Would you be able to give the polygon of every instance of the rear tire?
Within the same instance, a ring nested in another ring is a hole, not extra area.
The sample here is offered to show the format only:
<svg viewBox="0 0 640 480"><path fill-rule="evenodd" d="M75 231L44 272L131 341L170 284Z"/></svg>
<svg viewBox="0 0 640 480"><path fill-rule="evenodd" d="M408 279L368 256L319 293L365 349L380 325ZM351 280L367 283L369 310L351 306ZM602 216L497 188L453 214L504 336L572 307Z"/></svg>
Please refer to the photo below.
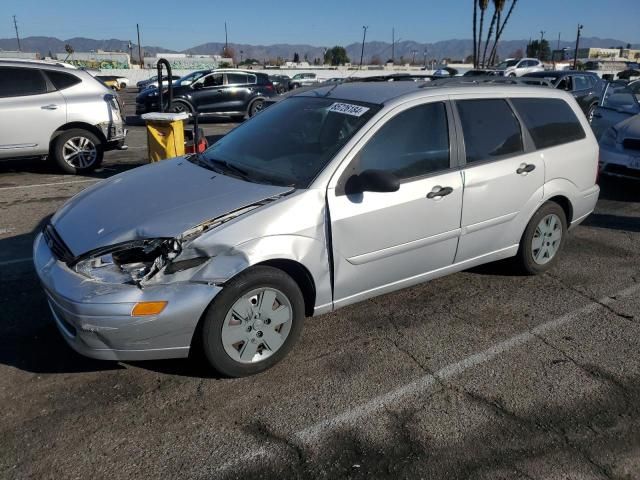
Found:
<svg viewBox="0 0 640 480"><path fill-rule="evenodd" d="M54 139L50 148L50 155L55 164L66 173L75 174L82 173L94 170L100 166L103 160L104 146L101 140L94 133L81 129L72 129L63 132Z"/></svg>
<svg viewBox="0 0 640 480"><path fill-rule="evenodd" d="M558 256L564 245L567 231L567 222L565 213L561 206L554 202L547 202L538 209L529 222L522 237L516 259L519 268L526 274L535 275L542 273L550 269L556 264Z"/></svg>
<svg viewBox="0 0 640 480"><path fill-rule="evenodd" d="M252 102L249 108L248 114L249 118L250 118L254 116L262 110L264 106L264 101L265 100L259 99Z"/></svg>
<svg viewBox="0 0 640 480"><path fill-rule="evenodd" d="M284 358L296 342L302 331L305 312L303 296L297 284L289 275L278 269L266 266L258 266L246 270L230 281L216 297L205 312L201 333L202 351L210 366L224 376L233 377L241 377L259 373L271 367Z"/></svg>

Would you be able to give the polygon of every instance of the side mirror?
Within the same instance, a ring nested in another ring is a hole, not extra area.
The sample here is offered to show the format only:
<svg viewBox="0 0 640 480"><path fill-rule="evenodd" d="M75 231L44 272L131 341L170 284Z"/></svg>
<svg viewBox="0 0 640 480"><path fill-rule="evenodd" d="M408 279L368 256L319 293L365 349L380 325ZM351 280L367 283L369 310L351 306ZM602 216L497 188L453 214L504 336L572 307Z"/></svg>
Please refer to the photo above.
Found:
<svg viewBox="0 0 640 480"><path fill-rule="evenodd" d="M366 191L375 192L394 192L399 190L400 186L399 180L394 174L387 171L373 169L369 169L362 172L358 175L354 175L348 179L345 188L345 193L350 194L361 193Z"/></svg>

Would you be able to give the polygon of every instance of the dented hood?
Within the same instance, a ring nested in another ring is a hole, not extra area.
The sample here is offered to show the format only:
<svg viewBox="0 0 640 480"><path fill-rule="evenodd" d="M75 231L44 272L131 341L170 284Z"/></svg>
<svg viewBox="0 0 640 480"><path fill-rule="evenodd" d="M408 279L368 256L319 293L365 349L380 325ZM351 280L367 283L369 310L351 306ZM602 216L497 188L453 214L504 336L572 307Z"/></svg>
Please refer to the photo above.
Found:
<svg viewBox="0 0 640 480"><path fill-rule="evenodd" d="M178 158L141 167L112 177L85 190L66 203L52 218L53 226L74 255L78 256L95 249L127 241L144 238L176 237L188 229L201 223L262 200L289 192L292 188L252 183L223 175L194 164L183 158Z"/></svg>

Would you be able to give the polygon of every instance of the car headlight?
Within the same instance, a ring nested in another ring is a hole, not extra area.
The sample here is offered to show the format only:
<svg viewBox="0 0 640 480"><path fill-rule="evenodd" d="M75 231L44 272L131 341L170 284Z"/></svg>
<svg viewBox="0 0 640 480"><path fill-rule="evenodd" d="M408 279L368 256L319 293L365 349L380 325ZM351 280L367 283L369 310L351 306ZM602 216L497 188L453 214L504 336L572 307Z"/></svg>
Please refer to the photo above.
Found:
<svg viewBox="0 0 640 480"><path fill-rule="evenodd" d="M180 243L174 239L151 239L129 242L101 249L89 254L75 264L74 269L78 273L95 280L107 283L132 284L137 284L152 277L181 252Z"/></svg>
<svg viewBox="0 0 640 480"><path fill-rule="evenodd" d="M603 133L600 139L599 143L602 145L611 146L615 146L617 142L617 138L618 134L617 130L613 127L610 127Z"/></svg>

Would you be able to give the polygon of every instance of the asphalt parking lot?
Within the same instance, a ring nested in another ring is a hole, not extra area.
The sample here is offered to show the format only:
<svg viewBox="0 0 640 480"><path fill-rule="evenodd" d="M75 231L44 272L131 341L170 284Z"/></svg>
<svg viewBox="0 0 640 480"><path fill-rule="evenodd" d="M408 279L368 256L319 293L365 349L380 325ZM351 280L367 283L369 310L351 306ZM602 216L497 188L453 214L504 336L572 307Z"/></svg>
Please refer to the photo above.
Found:
<svg viewBox="0 0 640 480"><path fill-rule="evenodd" d="M307 321L300 343L284 361L262 375L234 380L216 378L191 360L118 363L95 361L79 356L67 347L55 328L30 260L32 239L45 218L75 194L102 178L145 163L145 128L134 122L128 137L129 150L106 153L103 168L91 176L65 176L39 160L0 162L0 472L3 478L295 478L640 479L640 184L604 177L597 211L571 234L556 269L539 277L517 276L504 264L485 266L377 298ZM237 125L219 119L202 125L211 141ZM133 95L124 94L130 109Z"/></svg>

